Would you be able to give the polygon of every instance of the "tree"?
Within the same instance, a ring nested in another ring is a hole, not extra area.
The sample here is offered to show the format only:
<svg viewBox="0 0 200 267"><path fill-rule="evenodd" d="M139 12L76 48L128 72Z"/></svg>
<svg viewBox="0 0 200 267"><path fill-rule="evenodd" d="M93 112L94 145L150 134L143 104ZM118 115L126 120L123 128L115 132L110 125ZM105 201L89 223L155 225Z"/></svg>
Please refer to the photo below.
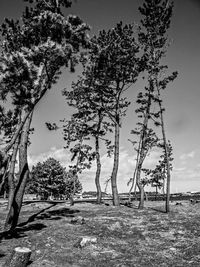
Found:
<svg viewBox="0 0 200 267"><path fill-rule="evenodd" d="M1 127L0 131L1 139L1 143L0 145L5 145L10 142L11 137L17 126L19 121L19 109L5 111L5 109L2 105L0 108L0 117ZM8 156L4 158L2 154L0 161L3 164L0 168L1 171L0 176L0 181L1 179L0 186L0 193L4 187L5 183L7 183L6 180L8 179L9 188L11 189L11 184L14 180L10 177L14 175L14 167L16 159L16 146L18 145L15 145L12 152Z"/></svg>
<svg viewBox="0 0 200 267"><path fill-rule="evenodd" d="M97 204L101 204L102 194L100 183L101 166L100 149L100 141L104 141L106 145L109 153L110 149L110 142L105 136L108 132L112 132L111 123L107 119L106 114L100 104L100 108L98 103L102 103L101 97L96 95L91 91L85 90L87 89L87 85L91 83L91 74L87 67L83 63L84 70L82 76L80 76L77 82L72 84L72 91L63 90L63 94L67 100L69 105L75 109L75 113L73 115L74 118L78 118L84 120L84 132L85 138L89 140L94 139L95 147L93 155L96 160L96 164L97 168L96 169L95 182L97 190Z"/></svg>
<svg viewBox="0 0 200 267"><path fill-rule="evenodd" d="M74 181L74 189L71 193L70 200L72 205L74 204L74 200L73 200L75 192L75 183L80 173L87 168L88 170L91 166L92 162L93 161L95 157L95 153L92 149L92 148L88 143L87 145L88 135L88 125L86 124L85 117L80 117L76 116L77 114L72 115L72 116L70 121L65 121L67 122L63 125L63 129L64 139L66 142L66 148L70 148L70 153L71 151L72 155L71 161L76 163L73 165L69 165L70 171L70 176L73 177Z"/></svg>
<svg viewBox="0 0 200 267"><path fill-rule="evenodd" d="M157 146L159 140L156 134L153 130L153 129L147 126L150 115L149 97L148 96L146 101L145 96L141 102L141 94L139 94L139 100L138 102L142 105L135 111L138 113L138 117L142 119L143 121L142 123L140 122L137 123L138 127L134 130L133 129L131 133L140 137L138 142L135 141L131 143L135 146L136 145L138 146L135 148L136 154L136 164L133 176L130 180L128 184L131 183L131 187L129 191L129 203L131 200L131 193L136 180L136 185L138 186L140 194L140 199L138 208L143 210L144 204L144 197L145 193L144 190L144 186L148 184L148 183L147 179L142 179L141 175L141 171L147 174L144 168L143 169L143 164L148 154L149 153L150 153L153 148ZM147 96L148 94L149 93L144 94ZM148 120L146 119L147 117L148 115Z"/></svg>
<svg viewBox="0 0 200 267"><path fill-rule="evenodd" d="M47 160L42 163L37 163L35 167L34 165L31 172L31 177L28 182L26 191L30 193L34 193L39 195L43 198L41 199L46 199L50 196L57 198L61 196L63 196L68 199L70 195L73 190L74 190L73 186L74 186L71 175L70 171L66 172L65 168L62 167L59 161L58 161L53 158L48 158ZM82 187L78 179L75 182L75 193L77 193L81 191Z"/></svg>
<svg viewBox="0 0 200 267"><path fill-rule="evenodd" d="M177 72L173 72L172 74L168 75L166 73L168 66L162 64L161 62L166 53L166 49L168 40L166 34L167 31L170 26L171 19L173 8L173 3L168 0L146 0L142 7L139 8L140 12L143 16L143 18L141 21L143 28L139 35L139 39L140 43L144 48L144 56L146 60L146 68L148 75L148 80L155 94L153 101L158 104L159 109L157 113L153 115L158 119L160 119L160 123L162 134L163 146L165 150L167 171L167 187L166 208L166 212L169 212L170 182L170 164L168 156L168 146L166 136L166 132L164 122L164 118L163 114L164 110L162 102L161 94L161 90L163 90L167 87L168 83L173 81L177 76Z"/></svg>
<svg viewBox="0 0 200 267"><path fill-rule="evenodd" d="M7 146L2 149L2 155L6 156L8 152L13 146L20 134L20 143L24 142L26 142L30 127L30 123L25 124L27 120L31 122L31 115L35 107L45 94L56 82L60 76L61 68L70 66L71 71L74 71L75 64L79 62L77 55L81 47L87 47L87 40L86 31L88 27L78 16L69 16L65 18L62 12L61 8L70 6L71 2L67 0L54 1L28 0L29 3L34 5L31 8L27 7L22 16L22 22L7 19L2 26L3 48L2 55L0 60L2 72L0 84L3 98L10 94L14 105L22 104L22 119L14 133L11 140ZM23 150L24 156L21 157L23 160L19 182L15 189L15 198L18 194L17 200L13 200L5 225L6 230L12 229L16 226L21 206L22 199L25 186L28 169L27 161L25 158L27 148L25 143L23 143ZM21 192L19 196L17 191ZM14 201L16 204L14 208ZM21 135L22 131L24 136Z"/></svg>
<svg viewBox="0 0 200 267"><path fill-rule="evenodd" d="M114 127L114 162L111 177L111 182L113 198L113 204L117 206L119 205L119 199L117 185L117 177L119 161L119 145L120 129L122 121L122 117L126 115L126 110L130 103L124 95L130 86L135 82L138 75L138 61L136 55L139 51L133 35L134 31L132 25L124 25L120 22L116 27L108 31L100 31L99 35L92 38L90 50L86 62L84 72L84 79L80 83L84 91L85 97L87 97L87 105L92 106L94 110L103 112L111 122L112 127Z"/></svg>
<svg viewBox="0 0 200 267"><path fill-rule="evenodd" d="M144 203L144 192L140 175L141 173L143 163L146 156L146 145L148 145L148 129L150 129L148 125L150 120L153 121L156 126L161 126L164 146L167 147L164 127L163 113L163 109L161 105L162 101L160 98L160 91L158 88L158 83L159 77L167 67L160 64L161 59L165 56L167 41L166 32L170 25L170 21L172 13L173 4L170 4L168 0L151 0L149 1L145 0L143 6L139 8L140 13L145 17L141 20L142 27L139 31L138 38L141 48L143 52L141 60L147 73L147 86L145 86L145 92L140 92L138 95L137 101L141 106L135 111L139 114L139 118L142 118L140 133L137 131L136 133L140 135L140 138L138 146L138 153L135 173L137 185L140 191L140 199L139 208L143 209ZM169 78L171 80L175 79L177 73L173 73ZM158 104L159 106L156 111L151 107L154 105ZM170 173L168 170L168 180L170 180ZM167 155L167 148L166 149L166 157Z"/></svg>

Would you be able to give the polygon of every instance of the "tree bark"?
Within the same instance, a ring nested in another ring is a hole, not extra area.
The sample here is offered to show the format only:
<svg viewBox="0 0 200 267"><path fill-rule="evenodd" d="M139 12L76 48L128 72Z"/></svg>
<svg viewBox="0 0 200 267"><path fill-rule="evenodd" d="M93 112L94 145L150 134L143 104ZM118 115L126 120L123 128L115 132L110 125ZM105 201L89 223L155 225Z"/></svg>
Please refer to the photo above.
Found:
<svg viewBox="0 0 200 267"><path fill-rule="evenodd" d="M148 122L149 118L151 103L152 99L151 90L149 89L148 95L148 99L147 104L145 115L143 123L143 126L140 139L138 150L139 155L138 157L138 161L136 173L136 182L139 189L140 195L140 200L138 208L141 209L145 208L144 207L144 187L141 183L141 171L144 160L146 156L145 151L145 141L147 133ZM150 83L153 82L150 79ZM151 83L150 85L150 89L151 87Z"/></svg>
<svg viewBox="0 0 200 267"><path fill-rule="evenodd" d="M27 266L30 259L31 254L31 250L29 248L21 247L16 247L12 252L10 257L9 258L5 263L3 266L6 267L25 267Z"/></svg>
<svg viewBox="0 0 200 267"><path fill-rule="evenodd" d="M98 116L98 123L96 132L95 141L96 158L96 163L97 167L96 171L95 182L97 190L97 204L100 204L102 200L102 194L100 182L101 165L100 155L99 142L99 134L101 126L102 118L101 111L99 111Z"/></svg>
<svg viewBox="0 0 200 267"><path fill-rule="evenodd" d="M9 210L11 206L12 200L14 195L15 185L14 179L15 167L17 154L18 150L19 142L20 138L18 137L14 145L13 150L13 151L11 159L11 163L9 172L8 177L8 189L9 187L8 202L7 209Z"/></svg>
<svg viewBox="0 0 200 267"><path fill-rule="evenodd" d="M138 166L136 177L136 182L139 189L140 197L139 202L138 209L143 209L144 207L144 186L142 185L140 177L141 173L142 163L139 163Z"/></svg>
<svg viewBox="0 0 200 267"><path fill-rule="evenodd" d="M95 179L95 182L97 190L97 204L100 204L102 199L102 193L100 184L100 180L101 166L100 156L99 149L99 139L97 135L95 139L96 156L96 163L97 167Z"/></svg>
<svg viewBox="0 0 200 267"><path fill-rule="evenodd" d="M32 117L32 112L29 117L27 119L25 123L21 134L19 152L19 179L17 183L17 185L15 189L14 194L8 214L5 221L4 230L7 231L14 230L17 225L20 212L22 205L23 197L25 190L25 188L29 173L29 171L27 159L27 153L28 139L29 133Z"/></svg>
<svg viewBox="0 0 200 267"><path fill-rule="evenodd" d="M111 184L113 199L113 205L115 206L119 206L120 204L118 192L117 185L117 177L119 161L119 138L120 132L119 128L120 128L119 122L119 118L117 118L115 125L115 139L114 146L115 144L114 151L114 163L112 172L111 177Z"/></svg>
<svg viewBox="0 0 200 267"><path fill-rule="evenodd" d="M4 187L7 176L7 171L9 167L10 162L9 158L6 164L5 170L2 169L1 177L2 175L2 177L0 185L0 194L1 192L3 187ZM3 172L3 176L2 174Z"/></svg>
<svg viewBox="0 0 200 267"><path fill-rule="evenodd" d="M165 209L167 214L170 210L170 204L169 206L170 198L170 183L171 181L170 166L168 154L168 147L166 137L164 124L163 113L160 101L159 103L161 112L161 123L162 131L164 146L165 153L166 159L166 169L167 173L166 190L166 196Z"/></svg>

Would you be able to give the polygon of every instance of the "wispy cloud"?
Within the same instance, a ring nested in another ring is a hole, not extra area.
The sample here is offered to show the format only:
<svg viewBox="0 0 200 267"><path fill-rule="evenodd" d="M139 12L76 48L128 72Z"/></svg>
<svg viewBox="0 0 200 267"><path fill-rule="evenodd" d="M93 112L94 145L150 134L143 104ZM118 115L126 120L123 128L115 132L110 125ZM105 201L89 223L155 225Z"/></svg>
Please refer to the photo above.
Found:
<svg viewBox="0 0 200 267"><path fill-rule="evenodd" d="M43 162L44 161L50 157L52 157L59 161L64 167L68 167L68 166L70 163L70 154L67 150L63 148L59 148L53 147L48 151L37 155L28 155L28 160L30 168L31 167L39 162Z"/></svg>
<svg viewBox="0 0 200 267"><path fill-rule="evenodd" d="M128 151L124 147L120 147L120 158L119 163L118 176L117 180L119 192L128 191L127 183L132 176L135 168L135 159L136 155L128 153ZM63 166L67 168L71 163L71 155L67 149L61 148L52 147L49 151L36 155L29 155L28 159L30 167L31 167L39 162L42 162L48 158L52 157L60 161ZM180 183L188 181L188 184L193 180L197 181L199 178L199 168L189 168L185 166L181 166L177 167L175 166L172 173L172 182L178 181ZM94 181L96 170L96 162L93 163L90 169L86 170L79 176L83 186L83 190L95 190L95 181ZM111 176L113 165L113 157L109 158L106 153L101 156L102 171L101 169L101 186L104 191L105 185L105 181ZM149 168L154 168L158 161L160 156L160 150L155 150L150 153L145 160L144 167ZM193 151L186 154L181 155L181 159L184 160L188 158L192 158L195 156L195 152ZM109 186L107 191L111 191Z"/></svg>
<svg viewBox="0 0 200 267"><path fill-rule="evenodd" d="M195 154L195 151L190 151L192 152L182 154L180 157L181 160L185 160L190 158L194 158Z"/></svg>

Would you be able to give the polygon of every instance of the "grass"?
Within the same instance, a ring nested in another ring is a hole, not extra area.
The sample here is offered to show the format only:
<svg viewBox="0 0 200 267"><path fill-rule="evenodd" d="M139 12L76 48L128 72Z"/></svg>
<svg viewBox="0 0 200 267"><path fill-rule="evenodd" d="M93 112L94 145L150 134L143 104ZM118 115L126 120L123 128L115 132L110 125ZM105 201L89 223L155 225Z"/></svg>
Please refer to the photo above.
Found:
<svg viewBox="0 0 200 267"><path fill-rule="evenodd" d="M171 266L175 267L182 266L200 266L200 203L193 205L188 201L184 201L181 205L174 205L177 203L171 203L171 212L168 214L161 212L163 203L159 202L148 202L144 210L137 210L136 207L130 208L123 206L117 207L87 203L80 203L71 208L65 203L56 204L40 203L34 203L23 206L19 226L14 237L1 239L0 250L0 265L4 262L14 248L18 246L25 246L31 248L32 252L30 267L52 266L57 267L99 266L120 267L128 266L137 267L143 266L150 267ZM86 236L97 238L97 243L88 245L82 248L77 246L80 238ZM0 216L2 226L6 213L5 206L0 206L1 213ZM85 219L85 223L72 223L71 219L82 217Z"/></svg>

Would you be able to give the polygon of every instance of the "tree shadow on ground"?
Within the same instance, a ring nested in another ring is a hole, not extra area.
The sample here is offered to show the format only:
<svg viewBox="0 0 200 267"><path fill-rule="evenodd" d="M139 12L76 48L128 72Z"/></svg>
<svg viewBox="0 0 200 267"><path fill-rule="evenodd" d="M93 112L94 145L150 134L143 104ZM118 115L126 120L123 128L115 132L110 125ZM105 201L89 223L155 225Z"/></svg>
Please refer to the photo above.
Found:
<svg viewBox="0 0 200 267"><path fill-rule="evenodd" d="M47 226L41 223L35 223L26 226L20 227L16 227L14 230L10 231L5 231L0 233L0 240L5 239L9 239L27 237L26 232L31 231L39 231L47 227Z"/></svg>
<svg viewBox="0 0 200 267"><path fill-rule="evenodd" d="M81 211L77 210L72 209L74 210L67 208L61 208L54 210L43 213L36 217L41 220L47 219L50 220L57 220L62 218L63 217L67 217L72 218L76 216L74 215L80 212Z"/></svg>
<svg viewBox="0 0 200 267"><path fill-rule="evenodd" d="M149 209L160 213L163 213L167 214L164 208L162 207L155 207L157 208L153 207L149 207Z"/></svg>
<svg viewBox="0 0 200 267"><path fill-rule="evenodd" d="M57 205L57 203L53 203L53 204L48 207L47 207L32 215L28 218L28 220L17 225L20 227L24 226L31 222L32 222L37 218L35 217L39 218L40 213L41 215L47 210Z"/></svg>
<svg viewBox="0 0 200 267"><path fill-rule="evenodd" d="M4 252L1 251L0 254L0 258L4 257L5 256Z"/></svg>

